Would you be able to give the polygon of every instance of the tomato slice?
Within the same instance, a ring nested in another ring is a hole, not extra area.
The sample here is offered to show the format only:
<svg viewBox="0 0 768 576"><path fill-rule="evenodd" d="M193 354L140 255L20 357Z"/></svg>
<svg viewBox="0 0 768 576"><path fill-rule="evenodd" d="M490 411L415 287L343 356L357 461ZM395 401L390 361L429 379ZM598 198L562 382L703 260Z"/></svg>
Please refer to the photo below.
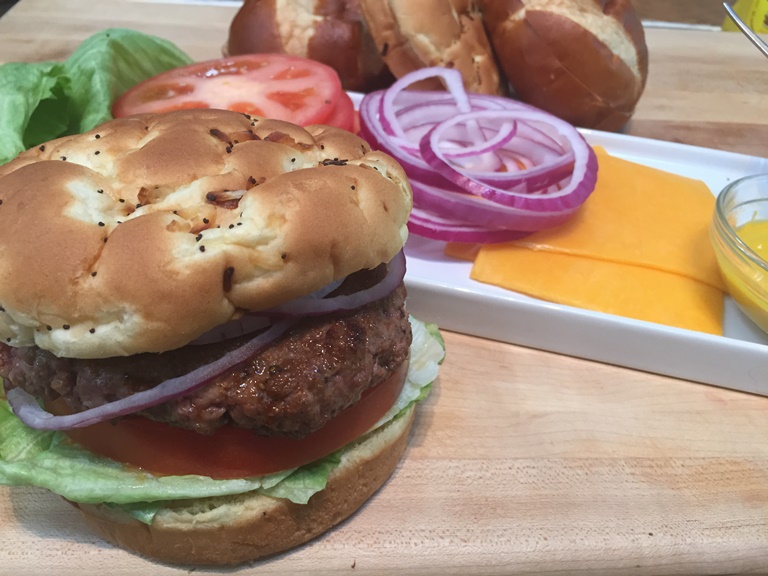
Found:
<svg viewBox="0 0 768 576"><path fill-rule="evenodd" d="M402 389L407 367L406 361L391 377L366 392L357 403L343 411L319 430L302 439L258 436L249 430L228 426L221 427L213 435L202 435L189 430L150 420L140 416L128 416L114 422L104 422L83 428L66 431L68 436L93 452L120 462L141 468L159 475L176 475L193 474L222 479L256 476L293 468L311 462L331 453L359 437L373 426L391 407ZM48 405L49 409L60 412L57 405Z"/></svg>
<svg viewBox="0 0 768 576"><path fill-rule="evenodd" d="M337 73L330 67L312 60L283 54L248 54L197 63L167 71L136 85L123 94L113 105L113 116L118 117L147 112L162 112L192 108L211 108L228 109L287 121L304 126L311 124L323 124L336 108L340 98L344 93Z"/></svg>
<svg viewBox="0 0 768 576"><path fill-rule="evenodd" d="M342 92L334 109L329 116L323 123L323 124L340 128L350 131L354 131L356 113L352 99L344 92Z"/></svg>

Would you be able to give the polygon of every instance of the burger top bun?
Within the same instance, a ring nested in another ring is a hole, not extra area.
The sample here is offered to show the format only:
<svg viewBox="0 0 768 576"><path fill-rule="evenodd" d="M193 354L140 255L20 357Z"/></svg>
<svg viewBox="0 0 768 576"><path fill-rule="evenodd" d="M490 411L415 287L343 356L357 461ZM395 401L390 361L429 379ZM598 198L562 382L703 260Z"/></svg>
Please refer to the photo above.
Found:
<svg viewBox="0 0 768 576"><path fill-rule="evenodd" d="M457 69L462 75L466 89L471 92L493 94L500 93L499 73L483 25L483 19L475 3L469 0L358 0L371 33L388 67L397 78L422 67L439 66ZM442 85L437 83L419 87L442 89Z"/></svg>
<svg viewBox="0 0 768 576"><path fill-rule="evenodd" d="M393 79L367 30L356 0L246 0L233 19L225 52L231 55L251 53L286 53L319 61L336 69L345 89L357 91L373 90L391 83Z"/></svg>
<svg viewBox="0 0 768 576"><path fill-rule="evenodd" d="M648 70L648 55L641 23L629 0L483 0L482 5L486 26L500 66L520 99L554 114L578 126L610 130L621 129L631 116L644 88Z"/></svg>
<svg viewBox="0 0 768 576"><path fill-rule="evenodd" d="M30 150L0 169L0 339L14 346L36 345L63 357L94 358L164 351L183 346L203 333L248 311L263 309L312 292L355 271L373 268L395 256L405 242L412 194L404 173L395 161L347 131L321 126L303 128L281 121L250 118L238 113L214 110L190 110L161 115L141 115L114 120L84 134L62 138Z"/></svg>

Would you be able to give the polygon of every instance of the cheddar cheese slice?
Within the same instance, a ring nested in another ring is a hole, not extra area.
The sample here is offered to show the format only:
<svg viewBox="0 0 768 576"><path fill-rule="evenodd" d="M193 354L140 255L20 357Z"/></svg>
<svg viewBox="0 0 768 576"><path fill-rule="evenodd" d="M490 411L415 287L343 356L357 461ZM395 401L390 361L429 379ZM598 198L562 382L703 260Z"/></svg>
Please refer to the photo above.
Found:
<svg viewBox="0 0 768 576"><path fill-rule="evenodd" d="M557 228L537 232L513 243L530 249L578 255L614 262L650 267L686 276L725 290L709 240L708 230L716 199L704 182L665 172L613 157L596 147L599 168L596 188L575 216Z"/></svg>
<svg viewBox="0 0 768 576"><path fill-rule="evenodd" d="M474 262L471 275L473 279L557 303L714 334L722 334L723 294L724 287L708 236L708 229L716 200L704 183L613 157L597 148L599 170L596 189L572 219L555 229L537 232L511 243L485 246L448 244L446 254Z"/></svg>
<svg viewBox="0 0 768 576"><path fill-rule="evenodd" d="M544 300L586 309L713 334L722 335L723 292L706 284L677 274L629 264L611 262L569 254L541 252L518 246L487 245L482 247L475 259L471 274L472 278Z"/></svg>

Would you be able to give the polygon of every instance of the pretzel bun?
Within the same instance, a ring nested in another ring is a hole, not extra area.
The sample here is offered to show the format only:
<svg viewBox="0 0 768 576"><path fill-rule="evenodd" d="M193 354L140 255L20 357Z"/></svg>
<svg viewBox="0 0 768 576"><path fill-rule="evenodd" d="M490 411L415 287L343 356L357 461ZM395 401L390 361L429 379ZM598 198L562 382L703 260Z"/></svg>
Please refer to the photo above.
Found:
<svg viewBox="0 0 768 576"><path fill-rule="evenodd" d="M407 413L370 434L359 443L342 454L340 463L330 475L325 489L317 493L304 505L252 492L235 496L212 498L190 502L180 501L160 510L150 525L143 524L121 510L103 505L71 503L83 513L87 524L104 538L116 545L160 561L177 564L214 565L237 564L288 550L306 542L325 532L351 515L379 489L393 472L406 446L415 411L413 405Z"/></svg>
<svg viewBox="0 0 768 576"><path fill-rule="evenodd" d="M629 0L483 0L482 5L485 23L500 66L520 99L556 115L578 126L617 131L628 121L643 90L648 72L648 57L642 25Z"/></svg>
<svg viewBox="0 0 768 576"><path fill-rule="evenodd" d="M312 292L339 278L389 261L403 248L412 198L406 176L396 162L349 132L324 126L299 127L286 122L246 117L239 113L215 110L190 110L161 115L140 115L111 121L85 134L62 138L26 152L0 169L0 317L0 338L12 346L35 345L67 358L96 358L173 350L246 311L261 310Z"/></svg>
<svg viewBox="0 0 768 576"><path fill-rule="evenodd" d="M286 53L319 61L337 70L344 89L356 91L374 90L391 83L393 79L367 30L356 0L247 0L233 18L225 51L230 55L253 53Z"/></svg>
<svg viewBox="0 0 768 576"><path fill-rule="evenodd" d="M372 36L389 69L398 78L411 71L425 67L438 66L457 69L462 75L466 89L471 92L494 94L500 93L499 73L483 25L483 18L475 3L468 0L358 0ZM422 89L443 89L437 81L432 85L423 84Z"/></svg>

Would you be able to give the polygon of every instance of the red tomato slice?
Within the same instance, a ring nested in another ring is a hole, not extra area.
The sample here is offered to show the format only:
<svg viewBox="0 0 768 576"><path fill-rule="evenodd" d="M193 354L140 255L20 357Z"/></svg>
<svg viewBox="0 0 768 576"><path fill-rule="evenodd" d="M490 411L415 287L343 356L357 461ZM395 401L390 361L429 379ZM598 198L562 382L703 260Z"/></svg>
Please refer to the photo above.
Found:
<svg viewBox="0 0 768 576"><path fill-rule="evenodd" d="M350 131L354 131L354 123L356 114L353 101L345 92L341 92L336 106L327 119L323 123L323 124L340 128Z"/></svg>
<svg viewBox="0 0 768 576"><path fill-rule="evenodd" d="M162 112L192 108L211 108L228 109L270 118L280 119L304 126L324 122L335 109L341 95L345 96L337 73L330 67L312 60L281 54L248 54L198 63L170 70L153 77L131 88L113 104L112 115L118 117L147 112Z"/></svg>
<svg viewBox="0 0 768 576"><path fill-rule="evenodd" d="M353 130L352 128L353 133L358 134L359 134L361 129L360 122L360 115L358 110L354 110L353 123Z"/></svg>
<svg viewBox="0 0 768 576"><path fill-rule="evenodd" d="M359 437L373 426L390 408L401 391L407 369L407 362L389 378L364 394L359 402L348 408L319 430L302 439L260 437L248 430L226 425L209 436L137 416L128 416L114 422L106 422L66 432L71 438L93 452L123 463L129 464L160 475L178 475L191 474L222 478L241 478L272 473L306 464L331 453ZM57 406L48 405L49 409L56 410Z"/></svg>

